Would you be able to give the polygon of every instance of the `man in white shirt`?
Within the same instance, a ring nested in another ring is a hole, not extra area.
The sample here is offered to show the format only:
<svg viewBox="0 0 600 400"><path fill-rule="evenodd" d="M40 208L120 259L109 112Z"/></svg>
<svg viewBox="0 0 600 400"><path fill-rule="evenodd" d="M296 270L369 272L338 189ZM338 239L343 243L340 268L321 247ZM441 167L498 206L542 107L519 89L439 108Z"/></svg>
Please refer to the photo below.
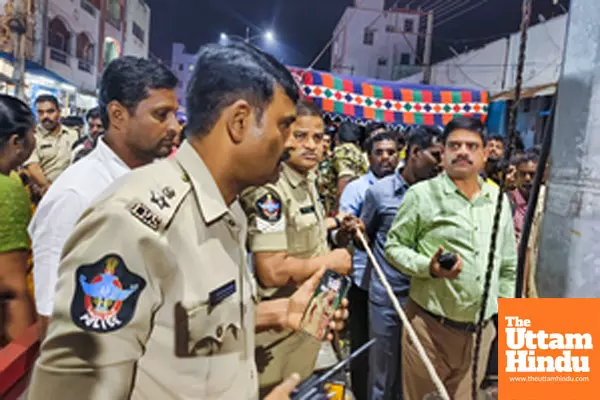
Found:
<svg viewBox="0 0 600 400"><path fill-rule="evenodd" d="M60 258L64 245L82 214L112 183L132 169L149 164L155 160L169 155L174 141L180 130L176 115L178 103L175 91L178 81L172 72L157 62L135 57L124 57L115 60L107 67L103 75L100 90L99 103L103 124L108 128L104 136L99 139L96 148L85 158L69 167L53 184L39 205L29 227L33 250L35 298L43 335L53 309Z"/></svg>

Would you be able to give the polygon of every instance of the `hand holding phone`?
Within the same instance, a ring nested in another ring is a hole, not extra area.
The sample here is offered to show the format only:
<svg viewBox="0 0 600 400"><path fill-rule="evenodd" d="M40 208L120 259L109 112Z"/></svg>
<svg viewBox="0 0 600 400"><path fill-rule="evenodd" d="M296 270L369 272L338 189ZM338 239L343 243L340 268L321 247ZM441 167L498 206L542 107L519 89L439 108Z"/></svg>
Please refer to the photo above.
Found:
<svg viewBox="0 0 600 400"><path fill-rule="evenodd" d="M350 279L332 270L327 270L323 275L305 311L300 325L303 330L321 342L325 338L329 330L329 325L347 293L350 287Z"/></svg>
<svg viewBox="0 0 600 400"><path fill-rule="evenodd" d="M445 254L441 254L438 258L438 261L440 265L440 267L448 271L452 269L458 260L456 254L452 253L443 253Z"/></svg>
<svg viewBox="0 0 600 400"><path fill-rule="evenodd" d="M459 254L449 253L444 253L443 247L440 247L431 259L429 267L430 273L433 278L456 279L462 270L462 261Z"/></svg>

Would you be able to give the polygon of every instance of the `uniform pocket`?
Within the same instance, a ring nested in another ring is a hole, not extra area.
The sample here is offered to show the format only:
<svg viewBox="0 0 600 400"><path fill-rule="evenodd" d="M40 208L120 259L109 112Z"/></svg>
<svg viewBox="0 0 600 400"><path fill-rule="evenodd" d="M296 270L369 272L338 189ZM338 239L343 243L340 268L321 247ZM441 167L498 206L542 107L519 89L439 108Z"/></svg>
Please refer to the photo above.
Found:
<svg viewBox="0 0 600 400"><path fill-rule="evenodd" d="M186 323L188 360L193 359L199 364L207 367L200 369L206 373L198 377L206 386L207 394L218 395L225 393L234 385L240 370L241 355L244 349L244 334L241 329L240 316L240 305L235 295L231 298L214 307L204 304L185 310L187 317ZM176 329L186 329L182 325Z"/></svg>
<svg viewBox="0 0 600 400"><path fill-rule="evenodd" d="M288 236L288 252L297 255L312 255L316 250L320 241L320 229L319 225L320 223L315 213L314 212L309 214L299 214L293 217L293 222L294 226L292 230L288 229L288 233L292 233L294 236Z"/></svg>

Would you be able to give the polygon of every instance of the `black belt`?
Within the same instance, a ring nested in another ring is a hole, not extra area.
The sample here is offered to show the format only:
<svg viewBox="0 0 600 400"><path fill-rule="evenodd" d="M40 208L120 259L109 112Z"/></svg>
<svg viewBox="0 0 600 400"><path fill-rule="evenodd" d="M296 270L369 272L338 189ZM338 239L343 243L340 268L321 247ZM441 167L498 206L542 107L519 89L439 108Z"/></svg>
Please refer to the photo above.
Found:
<svg viewBox="0 0 600 400"><path fill-rule="evenodd" d="M477 324L473 323L456 321L440 316L429 311L422 307L416 303L414 303L418 308L433 318L437 321L442 325L464 332L471 333L475 333L477 329ZM490 320L488 318L482 325L482 330L488 324Z"/></svg>

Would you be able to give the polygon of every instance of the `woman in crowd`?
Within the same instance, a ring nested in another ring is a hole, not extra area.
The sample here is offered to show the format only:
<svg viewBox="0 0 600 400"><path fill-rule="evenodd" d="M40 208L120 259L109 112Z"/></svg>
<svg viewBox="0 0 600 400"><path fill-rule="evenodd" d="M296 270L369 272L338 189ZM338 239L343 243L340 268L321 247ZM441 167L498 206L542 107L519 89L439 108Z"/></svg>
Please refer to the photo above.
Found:
<svg viewBox="0 0 600 400"><path fill-rule="evenodd" d="M30 199L18 175L13 173L31 154L35 145L34 131L35 125L33 114L27 105L15 97L0 94L0 318L0 347L22 334L24 330L34 322L35 312L32 300L28 290L27 277L29 266L28 261L30 244L27 228L31 215Z"/></svg>

